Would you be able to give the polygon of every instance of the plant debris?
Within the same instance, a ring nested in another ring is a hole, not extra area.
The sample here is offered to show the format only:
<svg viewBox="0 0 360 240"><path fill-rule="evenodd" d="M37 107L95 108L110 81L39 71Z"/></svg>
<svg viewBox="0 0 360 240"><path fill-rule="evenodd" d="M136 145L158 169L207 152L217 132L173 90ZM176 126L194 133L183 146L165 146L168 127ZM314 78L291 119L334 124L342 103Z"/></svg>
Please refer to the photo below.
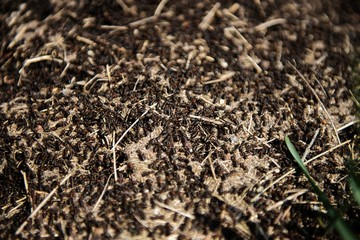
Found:
<svg viewBox="0 0 360 240"><path fill-rule="evenodd" d="M168 0L148 1L122 0L78 1L64 0L60 1L46 0L12 1L0 1L0 208L0 238L17 237L21 238L116 239L183 239L290 238L297 239L336 238L335 232L327 233L321 222L326 220L321 203L307 190L310 186L304 177L300 177L284 143L284 136L289 134L300 153L306 151L307 168L331 201L345 203L350 201L344 161L350 156L359 156L359 152L351 148L355 115L347 80L351 73L350 57L359 46L360 26L359 3L351 0L339 1L308 0L296 1L275 0L259 1ZM360 234L355 219L359 219L360 210L350 206L345 211L344 218L351 221L354 232ZM316 131L318 135L309 150L305 148L312 140ZM313 216L324 216L321 221Z"/></svg>

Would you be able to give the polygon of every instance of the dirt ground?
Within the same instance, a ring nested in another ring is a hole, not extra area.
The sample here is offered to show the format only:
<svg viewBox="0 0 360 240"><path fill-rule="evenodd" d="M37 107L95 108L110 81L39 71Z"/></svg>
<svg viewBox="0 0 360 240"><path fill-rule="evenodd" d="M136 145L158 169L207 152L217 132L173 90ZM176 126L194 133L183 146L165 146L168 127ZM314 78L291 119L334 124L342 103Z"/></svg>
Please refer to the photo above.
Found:
<svg viewBox="0 0 360 240"><path fill-rule="evenodd" d="M296 0L261 0L218 1L102 0L98 1L42 0L16 1L2 0L0 7L0 238L36 239L40 237L68 239L338 239L337 233L327 230L326 212L292 159L284 143L285 134L289 136L301 154L308 152L305 159L311 174L334 203L343 206L344 217L359 237L360 209L351 204L344 161L359 154L353 141L355 112L348 84L353 59L360 51L360 1ZM305 151L314 137L310 151Z"/></svg>

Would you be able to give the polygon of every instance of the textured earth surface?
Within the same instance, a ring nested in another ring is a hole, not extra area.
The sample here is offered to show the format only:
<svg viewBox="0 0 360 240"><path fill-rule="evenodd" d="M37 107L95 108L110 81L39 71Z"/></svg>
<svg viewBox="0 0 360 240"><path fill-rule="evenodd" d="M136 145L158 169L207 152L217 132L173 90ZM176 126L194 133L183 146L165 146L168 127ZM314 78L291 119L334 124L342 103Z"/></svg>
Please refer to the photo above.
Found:
<svg viewBox="0 0 360 240"><path fill-rule="evenodd" d="M344 162L347 158L359 156L353 139L355 112L348 84L352 69L351 59L359 52L360 32L360 1L288 0L251 0L228 1L198 0L165 1L105 0L97 1L43 0L18 1L2 0L0 7L0 238L35 238L39 237L77 239L181 239L337 239L336 233L327 230L326 212L306 180L298 170L284 143L284 138L287 134L308 163L310 173L333 202L344 205L344 216L356 234L360 234L356 219L360 219L360 210L352 205ZM306 150L313 138L313 144Z"/></svg>

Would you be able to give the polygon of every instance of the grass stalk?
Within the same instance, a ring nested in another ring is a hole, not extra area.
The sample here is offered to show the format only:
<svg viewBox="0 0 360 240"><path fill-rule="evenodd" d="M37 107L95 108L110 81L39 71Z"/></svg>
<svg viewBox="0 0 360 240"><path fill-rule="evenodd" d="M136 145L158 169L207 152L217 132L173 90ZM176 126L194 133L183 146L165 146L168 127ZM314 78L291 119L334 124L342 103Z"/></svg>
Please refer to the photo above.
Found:
<svg viewBox="0 0 360 240"><path fill-rule="evenodd" d="M355 240L357 239L348 226L343 220L341 215L337 209L332 206L330 201L325 194L318 186L315 180L311 176L309 172L306 167L302 161L300 156L295 147L292 143L288 136L285 136L285 142L287 147L299 166L301 170L304 174L308 180L319 199L327 210L327 213L336 230L344 240ZM358 198L360 196L359 188L357 189ZM359 187L357 184L355 187Z"/></svg>

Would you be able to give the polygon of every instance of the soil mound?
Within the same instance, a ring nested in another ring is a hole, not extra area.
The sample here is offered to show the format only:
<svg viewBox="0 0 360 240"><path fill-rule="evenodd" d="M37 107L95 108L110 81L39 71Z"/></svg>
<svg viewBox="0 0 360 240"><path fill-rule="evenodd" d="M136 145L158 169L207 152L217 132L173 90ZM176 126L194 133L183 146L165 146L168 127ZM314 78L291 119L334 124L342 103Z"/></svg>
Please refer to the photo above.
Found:
<svg viewBox="0 0 360 240"><path fill-rule="evenodd" d="M317 137L305 159L313 176L331 199L340 202L348 202L346 175L344 159L356 153L351 142L353 124L355 119L353 105L347 83L351 71L350 60L359 47L360 21L359 2L309 0L295 1L277 0L257 1L165 0L159 1L111 0L89 1L52 0L12 1L0 2L0 239L16 235L20 238L117 239L249 239L289 238L298 239L322 238L326 231L316 217L323 210L315 195L309 191L309 183L296 170L296 165L283 143L285 135L289 135L300 153L304 153L317 131ZM359 219L359 210L351 207L344 212L347 219ZM327 238L337 238L331 232Z"/></svg>

